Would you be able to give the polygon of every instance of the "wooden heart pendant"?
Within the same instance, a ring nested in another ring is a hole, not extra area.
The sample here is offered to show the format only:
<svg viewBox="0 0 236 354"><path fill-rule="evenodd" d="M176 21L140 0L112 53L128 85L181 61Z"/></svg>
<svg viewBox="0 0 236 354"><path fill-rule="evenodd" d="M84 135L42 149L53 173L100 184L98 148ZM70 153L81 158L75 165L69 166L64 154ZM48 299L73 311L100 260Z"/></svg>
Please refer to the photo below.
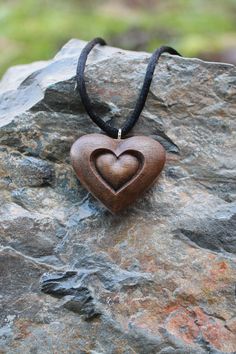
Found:
<svg viewBox="0 0 236 354"><path fill-rule="evenodd" d="M143 136L136 136L125 139L113 139L107 136L98 134L89 134L81 137L74 143L71 149L71 158L74 169L81 183L92 193L94 197L101 201L112 213L116 213L123 209L133 202L146 190L153 184L164 167L165 159L165 151L161 144L151 138Z"/></svg>

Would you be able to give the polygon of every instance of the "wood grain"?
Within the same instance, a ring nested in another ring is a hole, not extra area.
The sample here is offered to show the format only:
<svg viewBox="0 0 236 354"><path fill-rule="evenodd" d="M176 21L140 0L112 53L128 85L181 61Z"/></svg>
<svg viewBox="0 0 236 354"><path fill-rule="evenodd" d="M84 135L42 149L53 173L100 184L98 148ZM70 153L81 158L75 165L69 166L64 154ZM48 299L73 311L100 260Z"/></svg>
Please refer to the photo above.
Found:
<svg viewBox="0 0 236 354"><path fill-rule="evenodd" d="M132 203L148 189L155 181L164 167L166 157L164 149L160 143L148 137L142 136L136 136L126 139L119 140L111 138L107 136L98 134L85 135L78 139L73 145L71 149L71 161L77 175L81 183L99 200L113 213L117 213Z"/></svg>

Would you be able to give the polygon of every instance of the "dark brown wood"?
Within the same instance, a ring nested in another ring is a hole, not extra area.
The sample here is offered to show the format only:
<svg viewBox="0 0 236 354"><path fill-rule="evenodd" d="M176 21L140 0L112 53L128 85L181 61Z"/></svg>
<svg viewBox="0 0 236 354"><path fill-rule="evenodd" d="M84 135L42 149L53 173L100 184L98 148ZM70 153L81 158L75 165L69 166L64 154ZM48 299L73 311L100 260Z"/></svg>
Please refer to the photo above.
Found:
<svg viewBox="0 0 236 354"><path fill-rule="evenodd" d="M99 200L113 213L117 213L132 203L146 190L154 183L164 166L166 157L164 148L156 141L148 137L142 136L136 136L129 138L120 140L111 138L107 136L98 134L85 135L78 139L73 145L71 149L71 161L77 175L81 183Z"/></svg>

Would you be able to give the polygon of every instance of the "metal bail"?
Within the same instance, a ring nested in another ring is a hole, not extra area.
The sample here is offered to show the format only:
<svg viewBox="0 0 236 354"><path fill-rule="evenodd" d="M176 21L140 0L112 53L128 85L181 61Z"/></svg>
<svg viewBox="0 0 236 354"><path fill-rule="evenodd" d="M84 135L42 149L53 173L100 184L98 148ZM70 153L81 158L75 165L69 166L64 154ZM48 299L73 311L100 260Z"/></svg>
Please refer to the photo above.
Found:
<svg viewBox="0 0 236 354"><path fill-rule="evenodd" d="M122 129L118 129L118 135L117 139L119 139L120 141L122 133Z"/></svg>

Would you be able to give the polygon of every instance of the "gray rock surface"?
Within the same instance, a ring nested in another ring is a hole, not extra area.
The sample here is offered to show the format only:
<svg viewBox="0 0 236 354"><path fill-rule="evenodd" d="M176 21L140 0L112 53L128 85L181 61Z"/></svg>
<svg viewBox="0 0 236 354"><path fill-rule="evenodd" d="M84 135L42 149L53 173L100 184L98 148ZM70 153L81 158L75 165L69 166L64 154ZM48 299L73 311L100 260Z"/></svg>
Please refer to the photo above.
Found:
<svg viewBox="0 0 236 354"><path fill-rule="evenodd" d="M76 178L69 161L70 145L81 135L100 131L85 114L75 87L75 73L78 56L86 42L71 39L51 61L11 68L0 84L0 290L1 306L0 353L63 354L137 353L141 354L236 353L236 317L235 302L236 256L236 68L231 65L163 55L157 68L146 106L133 134L144 134L160 141L168 152L168 160L159 182L135 204L121 214L114 217L82 187ZM131 52L109 47L97 47L90 55L86 72L87 86L96 110L105 119L118 127L132 109L143 79L149 54L140 52Z"/></svg>

